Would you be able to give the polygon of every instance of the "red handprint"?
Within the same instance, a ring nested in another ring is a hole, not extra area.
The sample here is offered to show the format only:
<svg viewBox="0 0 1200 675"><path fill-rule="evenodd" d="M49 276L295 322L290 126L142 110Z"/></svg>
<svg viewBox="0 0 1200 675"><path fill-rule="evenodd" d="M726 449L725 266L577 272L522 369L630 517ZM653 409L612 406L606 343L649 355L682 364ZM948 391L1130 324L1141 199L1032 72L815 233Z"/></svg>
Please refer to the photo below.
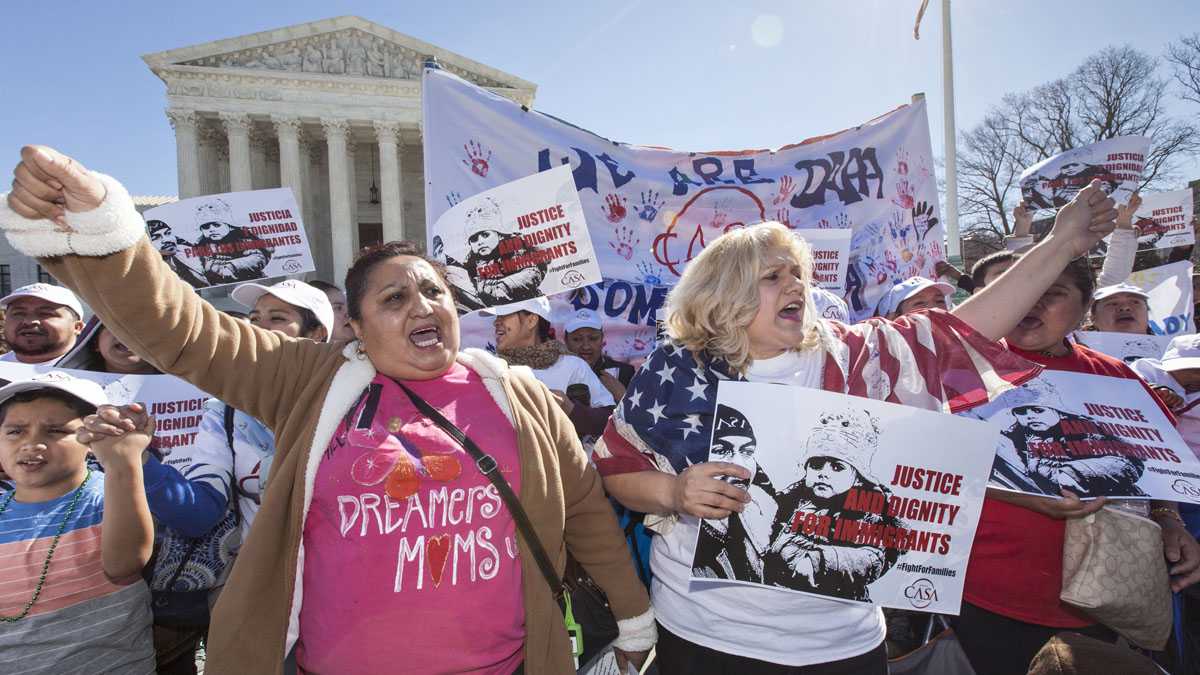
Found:
<svg viewBox="0 0 1200 675"><path fill-rule="evenodd" d="M624 220L627 214L627 209L625 205L627 200L619 195L611 192L606 198L602 209L610 223L618 223Z"/></svg>
<svg viewBox="0 0 1200 675"><path fill-rule="evenodd" d="M786 208L779 208L776 213L775 220L789 229L796 229L793 225L790 219L790 211Z"/></svg>
<svg viewBox="0 0 1200 675"><path fill-rule="evenodd" d="M489 161L492 155L491 151L486 149L479 143L471 139L467 144L464 145L464 150L467 154L467 159L462 160L464 164L468 166L472 172L481 177L486 177L490 167Z"/></svg>
<svg viewBox="0 0 1200 675"><path fill-rule="evenodd" d="M614 239L609 242L610 247L619 255L627 260L631 260L634 252L634 247L641 242L632 229L621 225L616 231Z"/></svg>
<svg viewBox="0 0 1200 675"><path fill-rule="evenodd" d="M714 229L723 229L726 224L728 215L724 210L724 201L718 201L713 208L713 215L710 224Z"/></svg>
<svg viewBox="0 0 1200 675"><path fill-rule="evenodd" d="M779 190L772 200L772 205L778 205L783 203L788 200L795 189L795 184L793 180L790 176L783 176L780 181L779 186Z"/></svg>

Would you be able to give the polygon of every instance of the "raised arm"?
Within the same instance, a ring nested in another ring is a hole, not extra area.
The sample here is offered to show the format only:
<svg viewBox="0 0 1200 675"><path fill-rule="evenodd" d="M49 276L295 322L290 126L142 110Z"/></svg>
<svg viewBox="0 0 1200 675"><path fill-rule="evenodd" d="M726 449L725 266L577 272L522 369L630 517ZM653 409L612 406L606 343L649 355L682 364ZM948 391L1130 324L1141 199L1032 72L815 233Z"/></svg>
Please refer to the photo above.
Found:
<svg viewBox="0 0 1200 675"><path fill-rule="evenodd" d="M272 425L291 406L291 393L308 384L327 346L266 331L221 313L197 295L190 285L179 279L148 240L142 220L125 189L115 179L91 172L70 158L43 146L26 146L14 174L13 189L0 204L0 223L15 249L37 258L57 279L80 295L120 340L164 372L178 376Z"/></svg>
<svg viewBox="0 0 1200 675"><path fill-rule="evenodd" d="M1097 288L1118 284L1126 280L1133 270L1138 246L1138 232L1133 223L1134 216L1143 201L1138 193L1133 193L1128 204L1117 207L1118 214L1116 226L1109 244L1102 268L1096 283Z"/></svg>
<svg viewBox="0 0 1200 675"><path fill-rule="evenodd" d="M1000 277L953 310L955 315L984 336L997 340L1007 335L1028 312L1071 260L1087 253L1094 244L1113 230L1117 214L1113 200L1103 193L1098 180L1078 193L1074 200L1060 210L1051 234L1031 249Z"/></svg>

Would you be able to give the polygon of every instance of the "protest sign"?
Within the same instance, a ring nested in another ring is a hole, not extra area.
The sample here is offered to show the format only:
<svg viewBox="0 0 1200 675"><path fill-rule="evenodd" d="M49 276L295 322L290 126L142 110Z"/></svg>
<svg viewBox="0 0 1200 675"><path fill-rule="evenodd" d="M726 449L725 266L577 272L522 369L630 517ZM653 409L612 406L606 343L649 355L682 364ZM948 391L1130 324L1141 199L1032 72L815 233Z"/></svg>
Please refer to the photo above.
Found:
<svg viewBox="0 0 1200 675"><path fill-rule="evenodd" d="M1000 434L990 481L994 487L1028 494L1058 496L1064 488L1082 497L1136 497L1200 503L1200 463L1140 380L1049 370L1024 385L1004 393L990 403L961 414L986 421Z"/></svg>
<svg viewBox="0 0 1200 675"><path fill-rule="evenodd" d="M172 448L189 445L195 441L203 412L203 403L211 397L207 393L176 377L168 375L128 375L61 368L49 365L34 365L11 362L0 362L0 384L31 379L36 375L53 371L65 372L76 378L93 381L102 386L112 405L123 405L136 402L144 404L157 423L153 446L168 457Z"/></svg>
<svg viewBox="0 0 1200 675"><path fill-rule="evenodd" d="M701 521L691 579L729 581L899 608L954 614L959 610L966 568L985 493L996 433L986 425L938 413L813 389L744 382L721 382L708 461L733 462L750 470L749 480L725 479L749 491L752 500L743 511L720 520Z"/></svg>
<svg viewBox="0 0 1200 675"><path fill-rule="evenodd" d="M1129 197L1138 189L1149 147L1149 139L1139 136L1122 136L1075 148L1046 159L1025 169L1019 177L1023 200L1033 209L1057 209L1069 203L1078 191L1085 187L1093 180L1099 180L1102 189L1120 204L1128 203Z"/></svg>
<svg viewBox="0 0 1200 675"><path fill-rule="evenodd" d="M1193 216L1194 207L1191 189L1185 189L1167 192L1143 194L1141 205L1134 215L1134 224L1139 228L1138 246L1139 250L1171 248L1177 246L1191 245L1195 243Z"/></svg>
<svg viewBox="0 0 1200 675"><path fill-rule="evenodd" d="M280 188L209 195L179 201L154 208L143 213L149 236L169 266L183 279L197 289L207 288L308 272L315 269L301 214L291 189Z"/></svg>
<svg viewBox="0 0 1200 675"><path fill-rule="evenodd" d="M424 157L427 223L433 223L457 203L488 188L561 165L570 165L604 278L648 286L673 286L689 261L725 231L774 219L793 229L847 229L852 235L844 292L854 319L868 317L884 292L897 282L912 276L934 277L934 264L945 257L925 102L921 99L863 124L847 124L847 130L772 150L686 152L617 143L520 105L439 69L426 69L423 81Z"/></svg>
<svg viewBox="0 0 1200 675"><path fill-rule="evenodd" d="M1115 332L1093 331L1079 331L1073 334L1077 341L1090 348L1129 364L1141 358L1161 358L1171 340L1171 336L1159 335L1145 335Z"/></svg>
<svg viewBox="0 0 1200 675"><path fill-rule="evenodd" d="M601 277L580 202L569 167L561 166L516 180L467 198L442 213L431 229L431 250L434 256L444 261L460 308L467 311L517 302L569 290L600 281Z"/></svg>
<svg viewBox="0 0 1200 675"><path fill-rule="evenodd" d="M841 295L845 287L846 272L850 255L851 231L844 229L804 229L795 231L795 235L806 241L812 249L813 265L813 284L819 287Z"/></svg>
<svg viewBox="0 0 1200 675"><path fill-rule="evenodd" d="M1136 271L1130 274L1126 282L1136 286L1149 293L1149 325L1152 332L1158 335L1172 336L1194 332L1193 290L1191 281L1192 265L1188 260L1177 262Z"/></svg>

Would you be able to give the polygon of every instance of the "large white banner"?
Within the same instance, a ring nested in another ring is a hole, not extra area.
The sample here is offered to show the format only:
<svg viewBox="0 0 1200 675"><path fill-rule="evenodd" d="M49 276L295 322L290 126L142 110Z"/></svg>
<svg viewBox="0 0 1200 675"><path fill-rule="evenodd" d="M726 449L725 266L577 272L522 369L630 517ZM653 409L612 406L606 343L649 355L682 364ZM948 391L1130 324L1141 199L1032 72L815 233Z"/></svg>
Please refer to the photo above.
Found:
<svg viewBox="0 0 1200 675"><path fill-rule="evenodd" d="M1132 272L1126 282L1141 288L1150 295L1148 303L1149 307L1150 328L1155 334L1171 336L1194 332L1193 292L1191 279L1192 264L1186 260Z"/></svg>
<svg viewBox="0 0 1200 675"><path fill-rule="evenodd" d="M1059 496L1063 488L1083 497L1136 497L1200 503L1200 469L1200 462L1139 380L1061 371L1046 371L1037 378L1002 395L992 402L962 414L987 421L999 434L991 483L1001 489L1038 495Z"/></svg>
<svg viewBox="0 0 1200 675"><path fill-rule="evenodd" d="M853 233L845 293L854 318L869 316L882 293L894 283L910 276L934 276L934 264L945 257L936 182L924 100L916 102L841 132L773 150L686 152L617 143L515 103L441 70L427 69L423 82L426 212L430 225L460 200L517 178L565 164L571 167L604 279L652 287L673 285L687 264L712 240L731 229L773 219L796 229L847 229Z"/></svg>
<svg viewBox="0 0 1200 675"><path fill-rule="evenodd" d="M1095 179L1099 180L1103 190L1121 204L1127 203L1132 193L1138 189L1150 143L1149 139L1139 136L1122 136L1075 148L1046 159L1024 170L1020 177L1020 184L1024 201L1034 209L1057 209L1069 203L1076 193Z"/></svg>
<svg viewBox="0 0 1200 675"><path fill-rule="evenodd" d="M575 289L602 280L570 168L560 167L516 180L467 198L442 214L433 225L430 249L434 256L444 261L460 307L469 310L507 304Z"/></svg>
<svg viewBox="0 0 1200 675"><path fill-rule="evenodd" d="M124 405L135 402L144 404L156 422L156 432L152 446L168 457L163 462L170 464L169 456L172 448L189 445L195 442L203 411L204 402L210 398L207 393L176 377L169 375L127 375L61 368L47 365L38 366L13 362L0 362L0 386L11 382L28 380L39 374L55 371L65 372L77 378L93 381L102 386L112 405Z"/></svg>
<svg viewBox="0 0 1200 675"><path fill-rule="evenodd" d="M986 489L997 433L985 424L928 411L807 388L740 382L721 382L708 460L738 463L751 473L750 479L724 479L749 491L752 500L742 512L720 520L701 521L691 578L758 585L852 601L940 613L958 614L966 568Z"/></svg>
<svg viewBox="0 0 1200 675"><path fill-rule="evenodd" d="M196 288L207 288L308 272L315 269L301 214L291 189L280 188L208 195L179 201L150 209L143 214L149 236L169 266L182 278Z"/></svg>
<svg viewBox="0 0 1200 675"><path fill-rule="evenodd" d="M1142 250L1190 245L1195 244L1195 237L1193 217L1194 207L1192 191L1188 189L1167 192L1143 194L1141 205L1135 214L1135 225L1139 228L1138 249Z"/></svg>

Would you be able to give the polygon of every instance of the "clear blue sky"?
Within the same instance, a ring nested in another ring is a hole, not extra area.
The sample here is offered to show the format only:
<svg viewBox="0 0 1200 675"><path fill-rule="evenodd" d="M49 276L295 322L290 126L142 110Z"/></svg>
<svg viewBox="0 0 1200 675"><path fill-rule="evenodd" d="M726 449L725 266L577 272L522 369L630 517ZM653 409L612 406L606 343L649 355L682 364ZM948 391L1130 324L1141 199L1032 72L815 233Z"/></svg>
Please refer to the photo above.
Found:
<svg viewBox="0 0 1200 675"><path fill-rule="evenodd" d="M535 107L616 140L694 150L774 147L854 125L908 101L913 92L927 92L935 154L942 155L940 40L940 1L932 0L919 42L912 39L912 24L920 0L691 2L686 4L638 0L564 3L265 0L258 2L219 0L191 3L138 0L110 3L65 0L60 2L8 2L0 24L0 161L4 174L24 142L51 143L125 182L134 194L176 194L173 134L164 115L165 87L140 60L140 55L345 14L355 14L539 84ZM1068 73L1089 54L1106 45L1126 43L1157 56L1182 32L1200 29L1200 3L1195 0L1058 2L1026 0L956 0L953 15L959 129L975 124L1000 96ZM1200 119L1200 106L1177 105L1174 110ZM1199 160L1187 170L1190 178L1200 177Z"/></svg>

